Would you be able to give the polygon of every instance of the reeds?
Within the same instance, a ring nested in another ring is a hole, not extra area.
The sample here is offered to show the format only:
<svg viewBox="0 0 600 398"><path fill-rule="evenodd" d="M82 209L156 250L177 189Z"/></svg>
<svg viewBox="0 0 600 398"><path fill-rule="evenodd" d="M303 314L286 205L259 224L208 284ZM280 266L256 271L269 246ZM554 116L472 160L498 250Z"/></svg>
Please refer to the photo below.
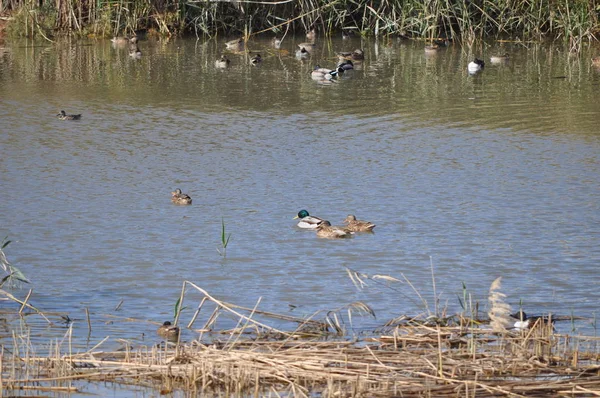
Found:
<svg viewBox="0 0 600 398"><path fill-rule="evenodd" d="M10 354L1 356L2 387L6 390L29 389L44 391L72 391L71 380L106 381L153 386L163 394L178 389L197 395L251 396L280 395L294 397L322 396L326 397L343 396L537 396L541 395L566 396L593 396L600 388L600 364L596 338L564 336L553 333L551 329L533 329L520 332L497 332L475 319L446 326L408 317L361 339L324 339L323 333L328 326L326 321L317 319L317 314L305 319L263 312L258 309L260 299L253 308L245 308L218 300L193 283L187 282L183 286L202 295L196 316L208 302L237 322L235 329L207 331L216 325L214 317L199 330L193 340L185 343L144 346L124 351L105 352L101 348L102 342L82 353L72 353L69 332L62 341L53 344L47 357L36 355L27 337L15 338ZM281 330L256 320L257 316L297 323L296 329ZM187 327L193 328L194 318Z"/></svg>
<svg viewBox="0 0 600 398"><path fill-rule="evenodd" d="M450 38L468 43L478 38L503 37L517 38L521 40L553 38L565 39L575 49L585 40L595 40L600 29L600 9L591 2L576 0L563 0L548 2L535 0L523 1L501 0L497 1L435 0L383 0L376 2L365 0L326 0L274 1L268 4L261 2L182 2L171 0L146 2L141 0L108 2L87 0L59 2L60 8L45 2L43 6L22 0L2 0L2 8L22 17L13 21L20 27L14 30L25 37L42 33L47 36L56 32L109 36L122 32L132 32L139 29L153 30L162 36L189 32L211 36L221 33L251 35L255 32L269 30L276 32L287 29L288 25L298 33L316 27L321 35L348 28L366 35L380 36L393 34L430 39L439 37Z"/></svg>

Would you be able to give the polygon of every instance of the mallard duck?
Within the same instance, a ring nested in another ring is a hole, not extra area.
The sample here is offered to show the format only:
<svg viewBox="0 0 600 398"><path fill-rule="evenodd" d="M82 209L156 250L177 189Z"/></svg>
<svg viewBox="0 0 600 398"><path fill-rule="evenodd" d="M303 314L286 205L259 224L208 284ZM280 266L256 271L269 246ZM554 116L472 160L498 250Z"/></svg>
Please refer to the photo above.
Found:
<svg viewBox="0 0 600 398"><path fill-rule="evenodd" d="M316 229L324 220L318 217L310 216L307 210L301 210L293 219L300 219L297 226L304 229Z"/></svg>
<svg viewBox="0 0 600 398"><path fill-rule="evenodd" d="M339 67L333 70L325 68L321 68L318 64L311 73L311 78L314 80L330 80L334 77L338 75L339 73L343 73L344 71L345 70L340 67Z"/></svg>
<svg viewBox="0 0 600 398"><path fill-rule="evenodd" d="M475 58L474 61L470 62L468 65L468 72L471 73L475 73L482 70L485 66L485 62L481 59Z"/></svg>
<svg viewBox="0 0 600 398"><path fill-rule="evenodd" d="M325 220L317 226L317 236L323 238L337 239L338 238L348 238L352 237L352 233L349 229L333 226L331 226L330 222Z"/></svg>
<svg viewBox="0 0 600 398"><path fill-rule="evenodd" d="M345 61L341 62L337 65L337 69L342 69L345 71L354 69L354 65L351 60L343 60Z"/></svg>
<svg viewBox="0 0 600 398"><path fill-rule="evenodd" d="M358 220L356 218L354 215L348 215L343 222L347 224L346 228L351 231L356 232L371 232L376 225L370 222Z"/></svg>
<svg viewBox="0 0 600 398"><path fill-rule="evenodd" d="M350 59L351 60L355 60L361 61L359 60L364 60L364 51L361 49L357 49L351 52L342 52L338 53L338 56L340 60Z"/></svg>
<svg viewBox="0 0 600 398"><path fill-rule="evenodd" d="M224 69L225 68L229 67L230 63L230 60L224 55L223 54L220 58L215 61L215 67Z"/></svg>
<svg viewBox="0 0 600 398"><path fill-rule="evenodd" d="M165 321L157 330L157 334L160 336L164 338L170 339L174 339L178 338L180 332L180 328L174 325L172 325L170 321Z"/></svg>
<svg viewBox="0 0 600 398"><path fill-rule="evenodd" d="M600 66L600 56L596 56L598 57L591 58L593 59L591 60L593 65L596 66Z"/></svg>
<svg viewBox="0 0 600 398"><path fill-rule="evenodd" d="M493 64L498 64L507 63L509 60L509 55L510 54L506 53L502 55L492 55L490 58L490 62Z"/></svg>
<svg viewBox="0 0 600 398"><path fill-rule="evenodd" d="M262 61L261 55L260 54L256 54L250 58L250 63L253 65L257 65L261 63Z"/></svg>
<svg viewBox="0 0 600 398"><path fill-rule="evenodd" d="M314 28L306 32L306 37L309 41L314 42L316 38L316 31Z"/></svg>
<svg viewBox="0 0 600 398"><path fill-rule="evenodd" d="M542 316L528 316L522 309L518 313L512 314L511 313L510 317L516 320L514 324L514 328L520 330L529 329L536 325L544 325L553 324L554 320L548 317Z"/></svg>
<svg viewBox="0 0 600 398"><path fill-rule="evenodd" d="M56 115L57 118L61 120L78 120L81 118L81 114L65 114L67 113L63 110L61 110L59 114Z"/></svg>
<svg viewBox="0 0 600 398"><path fill-rule="evenodd" d="M274 37L271 41L271 46L276 49L280 49L282 43L282 39L277 37Z"/></svg>
<svg viewBox="0 0 600 398"><path fill-rule="evenodd" d="M188 205L192 204L192 200L190 196L186 194L182 193L181 189L176 189L175 191L171 192L172 196L171 201L176 204L181 205Z"/></svg>
<svg viewBox="0 0 600 398"><path fill-rule="evenodd" d="M304 48L300 48L296 53L296 58L301 59L305 59L309 57L310 55L310 53Z"/></svg>
<svg viewBox="0 0 600 398"><path fill-rule="evenodd" d="M242 38L237 38L239 39L232 40L225 43L227 49L233 51L243 51L244 47L244 42Z"/></svg>

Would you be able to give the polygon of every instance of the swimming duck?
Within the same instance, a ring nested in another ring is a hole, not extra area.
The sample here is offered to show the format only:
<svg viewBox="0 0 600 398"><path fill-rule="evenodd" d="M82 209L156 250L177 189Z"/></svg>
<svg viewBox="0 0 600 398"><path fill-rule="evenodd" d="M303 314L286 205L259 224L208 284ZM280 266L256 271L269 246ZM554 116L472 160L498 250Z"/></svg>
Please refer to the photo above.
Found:
<svg viewBox="0 0 600 398"><path fill-rule="evenodd" d="M271 42L272 47L276 49L280 49L282 43L282 39L277 37L274 37Z"/></svg>
<svg viewBox="0 0 600 398"><path fill-rule="evenodd" d="M298 45L300 51L303 49L310 53L314 52L314 51L316 47L315 43L304 42L299 44Z"/></svg>
<svg viewBox="0 0 600 398"><path fill-rule="evenodd" d="M355 60L364 60L364 51L361 49L357 49L352 52L344 52L338 53L338 56L340 60L348 59Z"/></svg>
<svg viewBox="0 0 600 398"><path fill-rule="evenodd" d="M554 324L554 320L547 317L539 316L528 316L522 309L517 313L509 315L516 320L514 324L514 329L522 330L529 329L535 325L547 325L550 323Z"/></svg>
<svg viewBox="0 0 600 398"><path fill-rule="evenodd" d="M471 73L475 73L482 70L484 68L485 64L485 62L484 61L477 58L475 58L474 61L470 62L468 65L468 72Z"/></svg>
<svg viewBox="0 0 600 398"><path fill-rule="evenodd" d="M129 55L134 58L140 58L142 54L142 53L137 45L132 46L130 45Z"/></svg>
<svg viewBox="0 0 600 398"><path fill-rule="evenodd" d="M316 38L316 31L314 28L306 32L306 37L309 41L314 42Z"/></svg>
<svg viewBox="0 0 600 398"><path fill-rule="evenodd" d="M219 68L223 68L223 69L228 67L230 63L230 60L224 55L223 54L220 58L215 61L215 67Z"/></svg>
<svg viewBox="0 0 600 398"><path fill-rule="evenodd" d="M431 44L433 45L426 45L424 49L425 53L426 54L428 55L437 54L438 52L441 48L440 46L436 44Z"/></svg>
<svg viewBox="0 0 600 398"><path fill-rule="evenodd" d="M354 65L351 60L343 60L345 61L341 62L337 65L337 69L341 68L342 69L345 71L354 69Z"/></svg>
<svg viewBox="0 0 600 398"><path fill-rule="evenodd" d="M325 220L322 223L318 225L317 230L317 236L323 238L335 239L342 238L348 238L352 237L352 232L345 228L335 227L337 226L331 226L330 222Z"/></svg>
<svg viewBox="0 0 600 398"><path fill-rule="evenodd" d="M600 66L600 56L596 56L598 57L591 58L593 59L591 60L593 65L596 66Z"/></svg>
<svg viewBox="0 0 600 398"><path fill-rule="evenodd" d="M299 228L308 229L316 229L324 220L318 217L310 216L307 210L301 210L293 219L300 219L297 225Z"/></svg>
<svg viewBox="0 0 600 398"><path fill-rule="evenodd" d="M490 62L493 64L498 64L507 63L509 60L509 55L510 54L506 53L502 55L492 55L490 58Z"/></svg>
<svg viewBox="0 0 600 398"><path fill-rule="evenodd" d="M157 334L162 337L164 338L171 339L175 339L179 336L180 330L180 328L174 325L172 325L170 321L165 321L157 330Z"/></svg>
<svg viewBox="0 0 600 398"><path fill-rule="evenodd" d="M237 38L239 39L232 40L225 43L227 49L233 51L243 51L244 47L244 42L242 38Z"/></svg>
<svg viewBox="0 0 600 398"><path fill-rule="evenodd" d="M309 57L310 55L310 53L303 47L297 51L296 54L296 58L301 59L305 59Z"/></svg>
<svg viewBox="0 0 600 398"><path fill-rule="evenodd" d="M73 114L69 115L63 110L61 110L59 114L56 115L57 118L61 120L78 120L81 118L81 114Z"/></svg>
<svg viewBox="0 0 600 398"><path fill-rule="evenodd" d="M122 45L127 44L130 42L130 38L127 36L114 36L111 40L112 43L118 45Z"/></svg>
<svg viewBox="0 0 600 398"><path fill-rule="evenodd" d="M175 191L171 192L172 196L171 201L176 204L181 205L188 205L192 204L192 200L190 196L186 194L182 193L181 189L176 189Z"/></svg>
<svg viewBox="0 0 600 398"><path fill-rule="evenodd" d="M344 72L343 68L339 67L334 70L329 69L325 68L321 68L318 64L311 73L311 78L314 80L326 80L328 81L339 74Z"/></svg>
<svg viewBox="0 0 600 398"><path fill-rule="evenodd" d="M261 55L259 54L257 54L252 57L251 56L250 63L253 65L257 65L261 63L262 61Z"/></svg>
<svg viewBox="0 0 600 398"><path fill-rule="evenodd" d="M354 215L348 215L343 222L347 224L346 229L355 232L371 232L376 225L370 222L366 221L357 220Z"/></svg>

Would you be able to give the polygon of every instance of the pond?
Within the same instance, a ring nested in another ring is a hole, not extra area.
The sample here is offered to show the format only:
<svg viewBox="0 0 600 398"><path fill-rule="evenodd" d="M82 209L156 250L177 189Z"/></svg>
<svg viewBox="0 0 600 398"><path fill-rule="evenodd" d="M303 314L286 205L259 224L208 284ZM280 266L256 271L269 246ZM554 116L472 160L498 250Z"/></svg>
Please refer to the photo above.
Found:
<svg viewBox="0 0 600 398"><path fill-rule="evenodd" d="M594 319L599 303L600 223L600 73L589 61L600 49L588 47L580 58L571 57L563 46L487 42L470 49L454 44L432 56L425 55L423 42L411 41L320 38L312 57L302 61L295 58L296 44L305 38L286 37L280 51L269 47L270 37L251 39L249 49L262 55L263 63L253 67L248 54L226 52L223 38L201 40L139 41L142 56L137 60L107 41L15 42L0 47L0 192L1 235L13 241L5 250L9 260L31 278L31 284L9 292L22 299L33 289L29 302L43 312L67 314L73 321L75 347L91 347L109 335L108 349L120 338L143 344L158 342L155 325L171 319L184 280L189 280L223 301L251 307L261 298L259 309L300 317L361 301L373 308L376 318L354 316L352 333L372 328L398 316L434 312L436 294L448 314L460 313L464 286L485 313L489 286L500 275L509 304L533 314L574 315ZM296 227L294 217L302 208L339 226L349 213L377 224L373 234L361 234L345 240L328 240ZM330 85L311 80L310 72L316 64L333 68L339 51L365 50L365 59ZM31 314L20 327L31 328L34 344L65 335L65 328L48 328L41 317ZM388 275L413 284L371 279L359 291L348 276L347 269L369 275ZM556 324L560 332L595 332L591 320ZM190 320L201 296L191 292L180 317L184 325ZM170 193L178 187L193 198L192 206L173 206ZM487 60L484 70L472 76L466 66L476 56ZM224 257L219 254L222 221L231 238ZM54 116L61 110L83 114L79 121L60 121ZM490 54L509 52L509 63L490 65ZM224 51L232 62L228 69L217 69L214 62ZM184 340L198 337L195 331L184 330ZM15 303L4 301L3 310L19 308ZM90 337L88 331L86 309L93 325Z"/></svg>

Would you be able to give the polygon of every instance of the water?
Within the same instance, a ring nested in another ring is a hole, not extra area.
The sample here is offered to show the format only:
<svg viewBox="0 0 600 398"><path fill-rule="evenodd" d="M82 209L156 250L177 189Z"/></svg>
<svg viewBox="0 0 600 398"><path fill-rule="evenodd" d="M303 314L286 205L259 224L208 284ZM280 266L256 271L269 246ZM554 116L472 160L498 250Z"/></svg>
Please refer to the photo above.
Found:
<svg viewBox="0 0 600 398"><path fill-rule="evenodd" d="M280 54L268 47L268 39L251 41L250 48L261 53L265 62L258 67L249 66L247 54L229 54L233 66L227 70L215 69L214 61L224 49L223 41L174 40L169 42L141 41L142 59L134 59L108 42L13 43L0 50L0 193L0 234L14 241L5 249L9 260L32 279L30 302L45 313L69 314L77 347L90 347L109 335L105 349L117 347L116 337L149 344L159 341L155 325L171 318L183 281L188 279L221 300L251 307L262 297L260 309L302 317L360 300L373 308L378 319L353 318L357 330L382 324L393 317L427 312L410 285L369 280L364 290L356 290L345 268L366 274L408 278L433 311L435 291L450 314L461 311L462 282L484 311L489 287L494 278L503 276L503 290L516 311L521 300L526 312L593 317L598 307L600 244L600 108L597 104L600 74L588 61L596 49L586 49L581 59L570 58L563 48L489 44L473 53L454 45L432 57L424 56L423 43L325 40L313 58L302 63L294 57L296 39L288 37ZM295 227L294 216L301 208L339 225L349 212L377 224L375 233L341 241L324 240ZM365 48L366 61L332 85L321 85L310 79L312 65L335 66L335 51ZM31 314L21 326L35 331L32 341L42 343L65 333L64 327L48 328L42 318ZM487 65L482 73L470 76L465 68L473 56L510 52L508 65ZM179 207L170 203L170 192L177 187L193 197L193 206ZM202 295L189 290L182 316L184 324L190 319ZM232 235L225 260L218 253L222 218ZM81 121L59 121L53 116L61 110L84 114ZM590 322L578 321L575 332L594 333ZM88 308L93 325L90 337L84 309ZM195 331L184 330L184 339L197 338ZM558 324L560 331L571 332L571 325ZM22 299L27 289L10 291ZM4 301L3 310L18 308Z"/></svg>

